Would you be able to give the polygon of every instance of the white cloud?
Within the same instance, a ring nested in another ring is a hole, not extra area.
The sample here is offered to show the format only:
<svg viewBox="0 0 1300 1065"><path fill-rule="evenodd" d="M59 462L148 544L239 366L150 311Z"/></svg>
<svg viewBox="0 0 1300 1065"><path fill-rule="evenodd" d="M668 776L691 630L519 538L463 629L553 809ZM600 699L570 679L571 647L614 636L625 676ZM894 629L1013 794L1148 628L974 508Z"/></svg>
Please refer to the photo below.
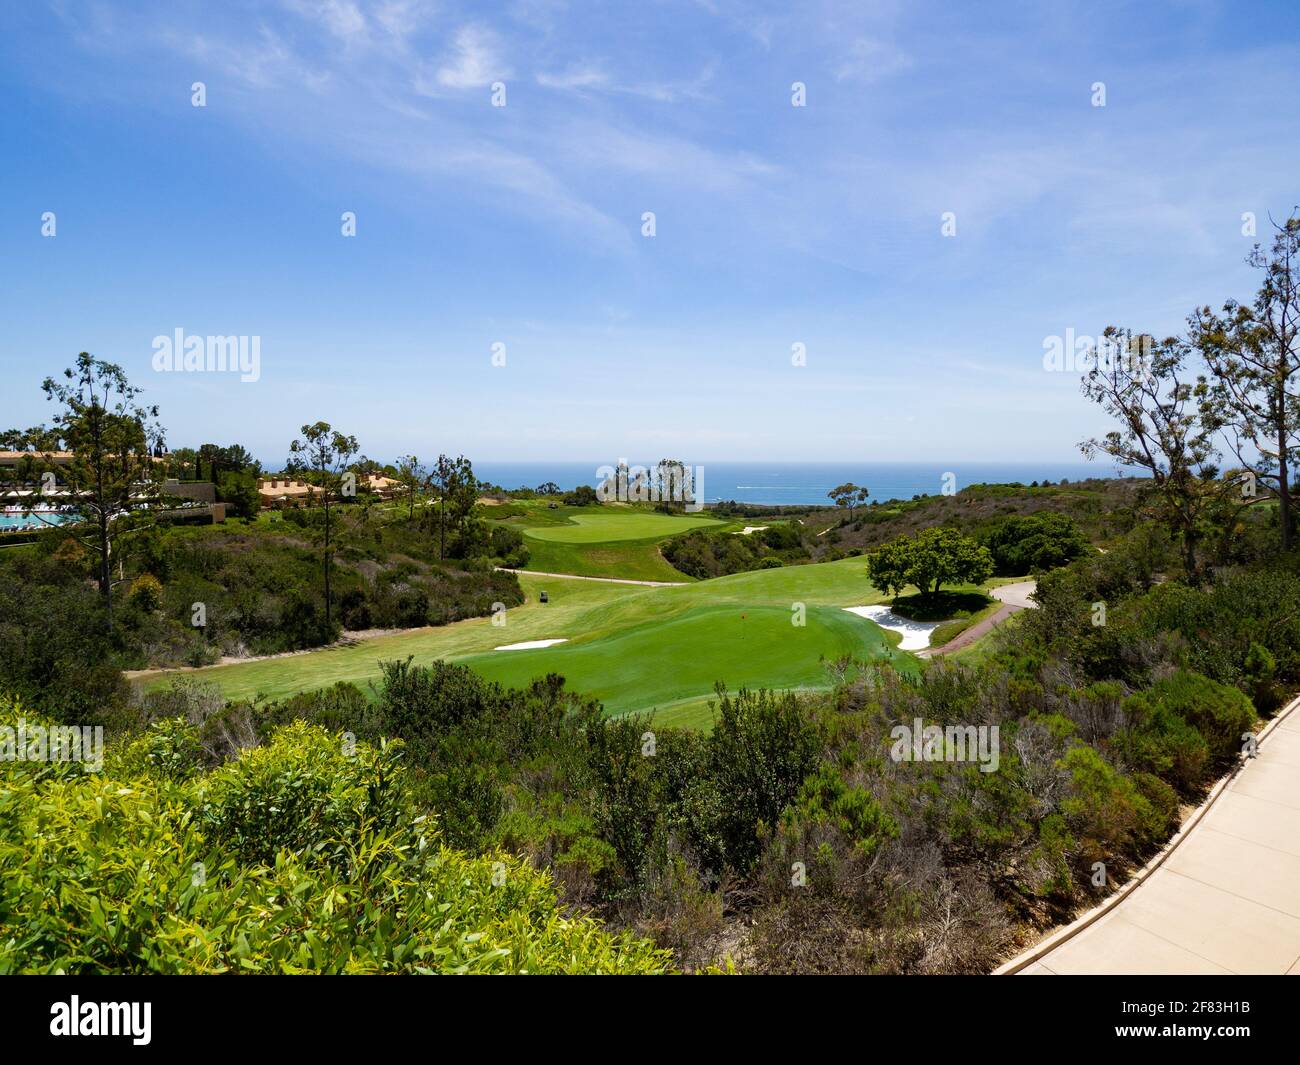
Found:
<svg viewBox="0 0 1300 1065"><path fill-rule="evenodd" d="M873 83L910 68L912 64L911 57L894 45L871 38L862 37L853 41L846 52L834 66L834 75L838 81L852 80Z"/></svg>
<svg viewBox="0 0 1300 1065"><path fill-rule="evenodd" d="M543 72L537 74L536 79L537 83L546 88L565 90L573 90L605 87L609 82L608 74L599 66L586 65L584 66L571 66L562 72L554 74Z"/></svg>
<svg viewBox="0 0 1300 1065"><path fill-rule="evenodd" d="M496 37L490 30L467 24L456 33L455 56L437 71L437 83L447 88L460 89L482 87L509 76L511 72L499 53L499 45Z"/></svg>
<svg viewBox="0 0 1300 1065"><path fill-rule="evenodd" d="M335 37L346 42L366 35L367 27L364 15L353 0L291 0L289 7L300 15L317 21Z"/></svg>

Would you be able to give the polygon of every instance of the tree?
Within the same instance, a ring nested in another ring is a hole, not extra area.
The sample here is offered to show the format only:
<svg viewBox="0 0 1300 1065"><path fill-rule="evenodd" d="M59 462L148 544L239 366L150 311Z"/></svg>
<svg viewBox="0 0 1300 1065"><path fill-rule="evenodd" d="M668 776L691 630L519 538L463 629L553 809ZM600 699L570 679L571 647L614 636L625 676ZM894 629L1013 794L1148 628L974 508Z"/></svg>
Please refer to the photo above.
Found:
<svg viewBox="0 0 1300 1065"><path fill-rule="evenodd" d="M563 501L566 505L580 507L596 505L600 502L597 490L590 485L580 484L573 490L564 494Z"/></svg>
<svg viewBox="0 0 1300 1065"><path fill-rule="evenodd" d="M685 503L694 501L694 487L690 482L690 470L680 459L666 458L660 461L654 470L660 501L664 503L677 502Z"/></svg>
<svg viewBox="0 0 1300 1065"><path fill-rule="evenodd" d="M409 507L408 520L413 519L415 497L418 492L427 486L429 479L429 471L421 465L417 456L412 455L398 457L398 478L407 492Z"/></svg>
<svg viewBox="0 0 1300 1065"><path fill-rule="evenodd" d="M449 524L456 534L455 546L458 557L467 557L473 553L472 548L477 530L474 519L475 509L479 495L479 482L474 473L471 462L464 455L459 455L451 464L450 475L447 481L446 502L449 512Z"/></svg>
<svg viewBox="0 0 1300 1065"><path fill-rule="evenodd" d="M63 381L47 377L42 386L48 401L60 405L51 427L6 434L10 441L20 440L34 451L29 470L41 486L23 501L27 513L50 508L80 523L79 541L96 555L97 584L106 612L106 626L112 632L112 558L119 542L141 527L136 517L158 507L164 465L154 460L153 449L162 439L155 406L142 406L138 399L143 390L130 384L122 368L81 352L74 367L64 370ZM42 486L51 481L63 482L64 490L54 495L45 494ZM51 452L70 450L70 460L60 463Z"/></svg>
<svg viewBox="0 0 1300 1065"><path fill-rule="evenodd" d="M171 450L167 457L167 472L178 479L182 480L197 479L190 476L197 468L197 453L194 449L186 447L179 447Z"/></svg>
<svg viewBox="0 0 1300 1065"><path fill-rule="evenodd" d="M1295 466L1291 458L1300 446L1300 335L1300 217L1292 216L1279 226L1269 254L1257 244L1246 262L1263 272L1265 278L1251 307L1229 300L1220 315L1201 307L1189 319L1190 337L1213 375L1204 411L1207 422L1219 430L1243 469L1278 496L1282 547L1289 551L1294 539L1295 520L1290 479Z"/></svg>
<svg viewBox="0 0 1300 1065"><path fill-rule="evenodd" d="M339 433L326 421L302 426L302 438L294 440L290 446L290 467L305 465L317 474L324 510L324 538L323 559L324 587L327 631L331 624L331 519L330 498L341 483L341 473L350 458L359 451L357 438Z"/></svg>
<svg viewBox="0 0 1300 1065"><path fill-rule="evenodd" d="M221 471L218 475L216 485L216 497L218 501L228 504L234 516L250 520L256 518L261 506L261 497L258 489L257 474L251 470L243 469Z"/></svg>
<svg viewBox="0 0 1300 1065"><path fill-rule="evenodd" d="M455 470L454 461L444 454L439 454L431 475L431 483L436 488L438 496L439 559L445 559L446 523L446 504Z"/></svg>
<svg viewBox="0 0 1300 1065"><path fill-rule="evenodd" d="M206 464L208 475L206 479L216 484L219 471L220 448L216 445L209 443L205 443L200 446L197 453L195 480L203 480L202 470Z"/></svg>
<svg viewBox="0 0 1300 1065"><path fill-rule="evenodd" d="M232 444L226 447L218 449L217 459L222 470L250 471L255 476L260 475L261 469L260 463L242 446L237 444Z"/></svg>
<svg viewBox="0 0 1300 1065"><path fill-rule="evenodd" d="M549 481L538 486L535 490L538 495L544 496L548 496L561 494L561 490L557 483Z"/></svg>
<svg viewBox="0 0 1300 1065"><path fill-rule="evenodd" d="M1179 540L1188 581L1198 583L1201 576L1199 546L1211 517L1221 512L1232 483L1219 480L1214 442L1217 424L1200 417L1209 392L1204 383L1193 384L1186 369L1191 345L1176 336L1158 342L1147 334L1134 338L1130 332L1108 327L1103 334L1104 342L1118 357L1099 357L1083 379L1080 390L1120 423L1120 428L1081 443L1081 450L1090 459L1104 453L1124 466L1141 468L1150 474L1159 513Z"/></svg>
<svg viewBox="0 0 1300 1065"><path fill-rule="evenodd" d="M1036 514L1011 515L980 535L980 539L990 550L998 573L1004 575L1019 575L1056 568L1088 553L1092 548L1072 517L1050 511Z"/></svg>
<svg viewBox="0 0 1300 1065"><path fill-rule="evenodd" d="M897 596L909 585L915 585L923 595L937 594L943 584L980 584L993 574L993 559L988 549L951 528L933 527L922 531L912 537L903 536L867 555L867 575L876 587Z"/></svg>
<svg viewBox="0 0 1300 1065"><path fill-rule="evenodd" d="M858 486L850 481L832 489L826 494L840 507L848 507L850 520L853 516L853 509L855 502L864 501L869 494L869 490Z"/></svg>

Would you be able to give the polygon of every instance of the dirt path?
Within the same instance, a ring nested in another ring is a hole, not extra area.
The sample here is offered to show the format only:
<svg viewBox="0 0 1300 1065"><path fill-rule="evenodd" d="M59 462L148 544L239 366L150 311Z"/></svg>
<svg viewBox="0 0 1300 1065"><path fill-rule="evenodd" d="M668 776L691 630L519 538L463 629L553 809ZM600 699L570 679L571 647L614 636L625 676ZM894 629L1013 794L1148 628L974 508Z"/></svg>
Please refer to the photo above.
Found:
<svg viewBox="0 0 1300 1065"><path fill-rule="evenodd" d="M1029 598L1036 589L1036 581L1031 580L1004 585L991 590L990 595L1004 604L993 614L965 630L952 640L938 648L928 648L918 652L918 657L928 658L955 652L969 646L986 635L1013 614L1024 609L1031 609L1037 605Z"/></svg>
<svg viewBox="0 0 1300 1065"><path fill-rule="evenodd" d="M603 577L581 576L577 575L540 571L534 571L496 567L500 571L513 573L520 575L601 582L652 587L670 587L683 586L691 582L665 582Z"/></svg>

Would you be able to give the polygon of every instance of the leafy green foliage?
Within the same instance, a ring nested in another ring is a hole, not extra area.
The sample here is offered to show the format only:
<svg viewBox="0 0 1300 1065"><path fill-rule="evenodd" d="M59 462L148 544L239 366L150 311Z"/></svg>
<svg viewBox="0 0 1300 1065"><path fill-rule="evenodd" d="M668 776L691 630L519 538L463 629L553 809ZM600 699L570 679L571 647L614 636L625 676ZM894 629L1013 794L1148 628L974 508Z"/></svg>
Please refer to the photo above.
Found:
<svg viewBox="0 0 1300 1065"><path fill-rule="evenodd" d="M992 555L996 574L1005 576L1024 575L1054 569L1088 553L1092 548L1074 520L1067 515L1055 513L1040 513L1028 515L1012 515L999 522L979 536Z"/></svg>
<svg viewBox="0 0 1300 1065"><path fill-rule="evenodd" d="M993 574L993 558L987 548L949 528L930 528L912 537L901 537L867 556L869 579L880 589L899 596L907 586L915 586L923 593L938 593L943 584L980 584Z"/></svg>
<svg viewBox="0 0 1300 1065"><path fill-rule="evenodd" d="M1156 808L1131 779L1125 776L1107 762L1096 749L1081 743L1070 747L1061 764L1068 775L1070 795L1061 801L1061 812L1077 837L1083 860L1089 862L1110 859L1115 850L1138 851L1155 843L1167 835L1171 827L1164 812Z"/></svg>
<svg viewBox="0 0 1300 1065"><path fill-rule="evenodd" d="M0 973L381 973L657 973L669 970L669 956L644 941L610 933L591 918L562 916L551 878L506 853L471 857L442 845L434 822L406 804L395 750L357 749L355 763L345 764L338 737L301 724L277 734L269 744L211 775L179 780L172 773L78 773L63 767L9 761L0 765ZM21 709L11 703L0 717L8 724ZM159 730L150 741L156 751L166 734Z"/></svg>
<svg viewBox="0 0 1300 1065"><path fill-rule="evenodd" d="M708 530L698 530L670 540L661 547L662 554L677 570L699 579L703 579L808 560L799 526L783 523L756 530L748 535Z"/></svg>
<svg viewBox="0 0 1300 1065"><path fill-rule="evenodd" d="M782 813L816 765L818 739L793 695L742 691L733 696L720 691L718 714L709 744L709 763L721 802L719 832L727 861L738 871L747 871L759 855L762 837L774 829Z"/></svg>

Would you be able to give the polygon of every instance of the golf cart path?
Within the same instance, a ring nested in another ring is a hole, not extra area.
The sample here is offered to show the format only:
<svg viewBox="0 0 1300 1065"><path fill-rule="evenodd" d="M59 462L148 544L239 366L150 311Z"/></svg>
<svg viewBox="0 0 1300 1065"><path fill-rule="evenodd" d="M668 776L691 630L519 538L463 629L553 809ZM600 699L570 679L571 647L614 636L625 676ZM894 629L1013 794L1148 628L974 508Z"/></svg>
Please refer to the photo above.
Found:
<svg viewBox="0 0 1300 1065"><path fill-rule="evenodd" d="M1121 889L1096 908L997 969L996 974L1300 974L1300 701L1297 697L1259 734L1257 754L1220 782L1164 849Z"/></svg>
<svg viewBox="0 0 1300 1065"><path fill-rule="evenodd" d="M938 648L928 648L916 653L920 657L927 658L954 652L966 647L977 641L1016 612L1037 606L1030 598L1036 589L1036 580L1027 580L1008 584L992 589L990 595L1004 604L995 613L963 631L952 640Z"/></svg>
<svg viewBox="0 0 1300 1065"><path fill-rule="evenodd" d="M683 586L691 582L668 582L615 578L586 576L542 571L534 571L501 567L496 567L497 570L521 575L611 583L652 587L672 587Z"/></svg>

